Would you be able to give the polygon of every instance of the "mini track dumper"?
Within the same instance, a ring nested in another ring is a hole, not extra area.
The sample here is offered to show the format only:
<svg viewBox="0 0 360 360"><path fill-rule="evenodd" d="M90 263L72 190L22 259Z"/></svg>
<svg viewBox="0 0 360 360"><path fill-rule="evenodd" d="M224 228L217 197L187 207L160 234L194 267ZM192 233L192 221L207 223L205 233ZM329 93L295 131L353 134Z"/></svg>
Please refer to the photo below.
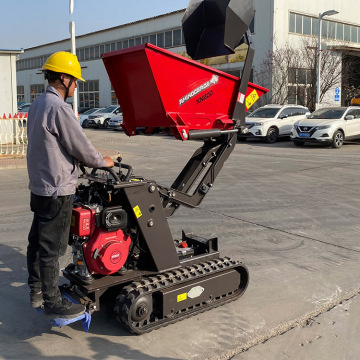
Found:
<svg viewBox="0 0 360 360"><path fill-rule="evenodd" d="M249 32L240 31L234 44L247 43L248 51L241 80L235 77L152 45L146 44L105 54L103 60L123 112L123 129L128 136L136 135L140 128L146 133L151 134L159 128L166 128L179 140L203 139L203 144L192 156L170 188L134 174L131 166L124 164L120 158L112 169L94 169L89 172L83 167L74 200L70 239L74 260L63 271L65 277L71 282L62 289L76 300L84 304L90 314L100 309L100 297L107 293L112 294L118 321L135 334L141 334L234 300L241 296L247 288L249 276L246 266L241 262L225 257L220 257L217 238L206 239L183 231L181 239L173 240L167 221L180 205L195 207L199 205L214 183L216 177L235 146L239 128L243 129L245 109L268 90L248 82L253 56ZM190 2L183 20L184 34L188 53L194 58L231 52L231 46L222 46L209 52L207 43L214 47L214 29L195 29L191 22L209 24L204 16L223 13L223 25L214 27L226 38L228 22L239 31L239 27L228 19L228 11L234 12L231 6L235 3L241 7L234 10L251 13L245 24L247 29L253 15L251 1L203 0ZM197 31L204 35L208 32L209 36L197 36Z"/></svg>

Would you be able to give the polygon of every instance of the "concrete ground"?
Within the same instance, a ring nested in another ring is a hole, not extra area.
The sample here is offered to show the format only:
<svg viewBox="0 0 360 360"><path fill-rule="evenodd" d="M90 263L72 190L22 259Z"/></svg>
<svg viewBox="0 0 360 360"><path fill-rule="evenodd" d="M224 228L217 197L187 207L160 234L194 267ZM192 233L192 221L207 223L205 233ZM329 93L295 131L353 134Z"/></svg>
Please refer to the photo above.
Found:
<svg viewBox="0 0 360 360"><path fill-rule="evenodd" d="M298 148L287 140L270 145L255 140L238 144L200 207L196 209L181 208L169 221L174 237L179 237L183 228L205 237L219 236L221 255L243 260L251 272L248 291L239 300L141 336L132 335L118 325L111 312L104 308L93 315L89 333L85 333L79 323L55 329L29 305L28 296L26 262L27 235L32 218L28 203L29 197L25 159L0 159L0 300L0 359L56 359L209 360L235 359L239 360L320 359L359 359L360 271L360 210L359 144L347 144L338 150L311 145ZM116 156L119 151L126 163L132 165L135 173L170 185L200 142L181 142L167 136L138 137L128 138L123 133L105 130L86 130L88 137L104 155ZM61 261L62 267L72 260L69 252Z"/></svg>

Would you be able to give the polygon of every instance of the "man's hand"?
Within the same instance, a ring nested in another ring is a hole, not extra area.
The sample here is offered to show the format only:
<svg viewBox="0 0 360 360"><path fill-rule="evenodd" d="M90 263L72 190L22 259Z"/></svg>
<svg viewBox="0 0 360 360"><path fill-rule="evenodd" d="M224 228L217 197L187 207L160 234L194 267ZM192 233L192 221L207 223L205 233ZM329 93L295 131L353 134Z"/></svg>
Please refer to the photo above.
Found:
<svg viewBox="0 0 360 360"><path fill-rule="evenodd" d="M114 166L114 162L112 158L108 157L104 157L104 159L106 163L106 167L112 167Z"/></svg>

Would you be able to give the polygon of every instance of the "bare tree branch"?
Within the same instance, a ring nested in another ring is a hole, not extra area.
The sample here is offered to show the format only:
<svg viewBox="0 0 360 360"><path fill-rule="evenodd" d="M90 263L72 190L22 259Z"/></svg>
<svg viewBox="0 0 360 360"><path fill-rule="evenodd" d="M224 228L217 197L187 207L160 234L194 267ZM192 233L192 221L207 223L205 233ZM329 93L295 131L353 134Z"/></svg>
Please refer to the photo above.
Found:
<svg viewBox="0 0 360 360"><path fill-rule="evenodd" d="M283 104L294 101L296 93L294 89L297 89L298 93L297 102L305 101L302 105L307 106L312 112L315 108L316 98L317 74L317 37L303 37L300 46L287 43L281 46L277 45L276 39L273 40L275 50L272 52L268 52L259 69L254 74L255 81L272 90L263 100L262 102ZM320 101L324 100L326 93L344 80L348 69L352 65L350 58L344 62L344 54L331 50L322 51L321 64ZM307 74L306 79L300 78L300 74Z"/></svg>

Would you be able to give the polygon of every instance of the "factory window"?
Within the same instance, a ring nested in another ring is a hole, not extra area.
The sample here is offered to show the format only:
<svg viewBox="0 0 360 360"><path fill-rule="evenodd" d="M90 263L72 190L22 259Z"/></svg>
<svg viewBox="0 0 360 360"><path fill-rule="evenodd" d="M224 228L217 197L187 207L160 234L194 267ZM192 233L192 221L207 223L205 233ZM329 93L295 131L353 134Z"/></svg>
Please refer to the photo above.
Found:
<svg viewBox="0 0 360 360"><path fill-rule="evenodd" d="M328 21L324 20L322 20L322 37L327 38L328 36Z"/></svg>
<svg viewBox="0 0 360 360"><path fill-rule="evenodd" d="M310 33L314 36L318 36L318 29L319 25L318 23L318 19L314 18L311 18L312 28L312 32Z"/></svg>
<svg viewBox="0 0 360 360"><path fill-rule="evenodd" d="M311 86L312 80L312 70L308 69L298 68L288 68L288 104L293 104L302 105L306 104L306 98Z"/></svg>
<svg viewBox="0 0 360 360"><path fill-rule="evenodd" d="M353 26L349 27L351 28L351 42L358 42L357 35L357 27Z"/></svg>
<svg viewBox="0 0 360 360"><path fill-rule="evenodd" d="M343 24L338 23L337 26L336 35L336 39L339 40L343 40L343 34L344 28Z"/></svg>
<svg viewBox="0 0 360 360"><path fill-rule="evenodd" d="M91 61L93 59L95 59L95 47L91 47L90 50L90 57Z"/></svg>
<svg viewBox="0 0 360 360"><path fill-rule="evenodd" d="M84 59L84 49L78 49L77 52L77 56L79 61L83 61Z"/></svg>
<svg viewBox="0 0 360 360"><path fill-rule="evenodd" d="M181 34L181 29L178 29L173 31L173 46L180 46L181 44L182 39Z"/></svg>
<svg viewBox="0 0 360 360"><path fill-rule="evenodd" d="M150 34L150 43L154 45L156 45L156 34L152 34L151 36Z"/></svg>
<svg viewBox="0 0 360 360"><path fill-rule="evenodd" d="M249 28L250 32L253 33L254 33L254 27L255 15L251 22Z"/></svg>
<svg viewBox="0 0 360 360"><path fill-rule="evenodd" d="M150 43L163 48L167 48L175 46L180 46L185 44L183 33L181 28L158 33L145 35L118 41L116 42L100 44L89 47L80 48L76 50L76 54L80 62L89 60L100 59L103 53L127 48L146 43ZM43 55L39 57L26 59L17 61L17 70L23 70L42 67L48 56ZM250 30L254 33L254 20L250 25Z"/></svg>
<svg viewBox="0 0 360 360"><path fill-rule="evenodd" d="M164 47L164 33L158 33L157 36L157 46L160 47Z"/></svg>
<svg viewBox="0 0 360 360"><path fill-rule="evenodd" d="M294 33L295 33L295 15L294 13L290 13L289 22L289 32Z"/></svg>
<svg viewBox="0 0 360 360"><path fill-rule="evenodd" d="M44 84L32 84L34 85L30 85L30 102L33 102L38 96L44 92L45 92L45 89Z"/></svg>
<svg viewBox="0 0 360 360"><path fill-rule="evenodd" d="M360 43L360 36L357 35L360 34L360 27L352 25L340 23L340 22L329 20L325 20L323 19L321 23L322 27L322 37L326 39L333 39L356 43ZM292 33L308 35L318 36L319 21L318 17L311 17L303 15L290 12L289 17L289 32Z"/></svg>
<svg viewBox="0 0 360 360"><path fill-rule="evenodd" d="M17 101L18 103L22 103L25 102L24 91L24 86L17 86Z"/></svg>
<svg viewBox="0 0 360 360"><path fill-rule="evenodd" d="M100 58L102 55L105 51L105 45L103 44L101 45L100 46Z"/></svg>
<svg viewBox="0 0 360 360"><path fill-rule="evenodd" d="M334 22L328 22L328 38L331 39L335 39L336 37L336 23Z"/></svg>
<svg viewBox="0 0 360 360"><path fill-rule="evenodd" d="M171 47L172 45L172 31L168 31L166 32L165 33L165 48L167 47Z"/></svg>
<svg viewBox="0 0 360 360"><path fill-rule="evenodd" d="M101 58L100 57L100 47L99 46L95 46L95 59Z"/></svg>
<svg viewBox="0 0 360 360"><path fill-rule="evenodd" d="M311 18L306 16L304 16L303 19L303 34L310 35L311 33Z"/></svg>
<svg viewBox="0 0 360 360"><path fill-rule="evenodd" d="M344 28L344 41L350 41L350 25L346 25L345 23Z"/></svg>
<svg viewBox="0 0 360 360"><path fill-rule="evenodd" d="M117 97L114 90L112 84L111 87L111 105L117 105L118 103Z"/></svg>
<svg viewBox="0 0 360 360"><path fill-rule="evenodd" d="M99 107L99 80L89 80L84 83L85 82L78 82L79 98L79 107Z"/></svg>
<svg viewBox="0 0 360 360"><path fill-rule="evenodd" d="M298 14L295 15L296 32L297 33L303 34L302 33L302 20L303 16Z"/></svg>

